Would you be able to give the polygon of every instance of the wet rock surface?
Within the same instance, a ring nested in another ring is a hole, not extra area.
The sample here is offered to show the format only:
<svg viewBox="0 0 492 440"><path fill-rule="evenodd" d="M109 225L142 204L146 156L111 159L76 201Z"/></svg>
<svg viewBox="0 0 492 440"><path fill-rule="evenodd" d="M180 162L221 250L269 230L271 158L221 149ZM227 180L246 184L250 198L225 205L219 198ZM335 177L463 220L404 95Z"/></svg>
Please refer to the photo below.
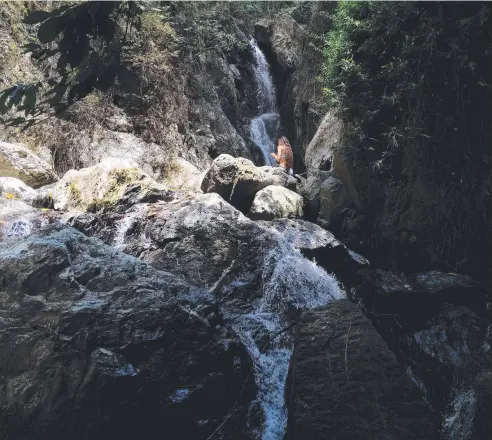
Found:
<svg viewBox="0 0 492 440"><path fill-rule="evenodd" d="M252 400L255 387L251 380L240 395L251 365L250 358L233 333L222 325L212 298L208 293L168 273L155 270L142 262L106 246L98 240L86 237L71 227L48 227L26 240L12 240L2 245L0 252L0 311L2 330L0 336L0 369L2 373L1 432L8 439L40 439L45 438L102 439L108 436L130 439L143 434L148 438L160 438L165 431L167 438L206 438L221 422L239 396L240 401L229 424L219 433L229 438L248 438L245 433L248 407L243 402ZM227 434L226 429L232 429L234 434Z"/></svg>
<svg viewBox="0 0 492 440"><path fill-rule="evenodd" d="M37 209L30 205L32 192L21 192L25 200L15 197L13 193L4 193L4 195L0 195L0 246L3 241L18 237L27 237L43 226L58 222L58 215L50 210L44 209Z"/></svg>
<svg viewBox="0 0 492 440"><path fill-rule="evenodd" d="M287 394L289 403L289 423L286 437L290 440L301 439L353 439L357 438L372 439L437 439L437 429L430 420L429 411L418 388L409 378L379 334L357 305L346 301L334 301L324 308L312 310L304 314L298 326L294 351L290 366Z"/></svg>
<svg viewBox="0 0 492 440"><path fill-rule="evenodd" d="M486 294L482 287L468 276L431 271L407 276L390 272L362 270L360 274L362 280L353 293L361 302L375 326L404 365L408 366L410 374L426 394L427 399L440 419L442 439L486 439L491 426L484 414L490 411L491 394L490 381L492 376L491 335L492 325L488 316L484 315Z"/></svg>
<svg viewBox="0 0 492 440"><path fill-rule="evenodd" d="M117 161L66 175L76 177L40 189L38 198L0 197L0 292L5 332L0 337L0 349L13 348L5 358L3 423L12 439L66 436L77 439L99 439L114 431L121 438L133 438L140 432L130 421L130 416L148 428L148 437L166 428L172 438L206 438L225 418L240 395L231 417L217 434L223 439L280 438L288 421L284 396L289 361L295 341L293 326L299 319L309 329L311 312L316 315L315 331L321 335L329 327L335 345L346 346L344 334L359 336L346 351L356 365L368 360L351 381L357 386L346 391L346 372L341 366L337 373L322 374L320 352L332 359L325 347L293 356L293 365L307 365L308 374L300 377L310 391L298 390L292 380L288 392L310 396L307 402L297 399L289 435L322 438L326 432L370 438L368 425L392 440L396 427L413 439L426 429L433 435L439 425L441 438L453 440L481 440L491 429L488 417L492 393L490 322L478 312L485 310L486 297L481 286L468 277L436 271L409 275L366 269L368 261L339 242L332 233L315 224L299 219L252 220L219 195L221 191L233 198L238 188L253 198L273 186L257 189L267 182L279 182L276 188L302 201L300 196L286 188L300 184L277 167L256 167L246 159L221 156L202 179L210 194L168 190L143 173L134 162ZM360 408L351 426L336 412L349 413L334 404L337 400ZM351 297L360 307L344 302L322 311L308 312L346 297L340 283L351 289ZM71 200L75 180L82 190L75 203ZM65 223L114 247L109 247L68 227ZM422 411L423 400L414 394L416 386L425 398L427 414ZM11 358L25 360L26 367L13 366ZM413 409L402 417L401 401ZM381 414L393 421L384 427ZM410 428L412 418L422 419ZM373 371L385 371L377 379ZM299 339L297 344L316 343ZM338 353L336 362L346 362ZM372 327L360 310L373 321ZM387 395L390 408L382 402ZM366 346L377 347L370 354Z"/></svg>
<svg viewBox="0 0 492 440"><path fill-rule="evenodd" d="M168 270L172 269L198 282L213 284L232 264L237 272L242 265L249 271L261 270L261 257L277 245L278 239L275 235L256 224L226 202L218 194L206 194L189 201L183 201L174 205L163 205L146 227L145 232L152 242L150 250L143 256L144 260L157 267Z"/></svg>
<svg viewBox="0 0 492 440"><path fill-rule="evenodd" d="M137 216L124 245L125 251L133 253L157 268L168 270L207 288L215 297L226 322L239 335L253 362L255 379L258 389L258 397L251 405L251 414L258 414L263 421L252 425L257 432L253 437L261 432L272 438L281 438L287 420L284 402L284 386L292 345L292 322L304 310L325 304L344 295L335 278L305 258L277 232L249 219L222 199L218 194L204 194L189 200L156 203L143 207L143 211ZM88 213L74 218L86 218ZM148 239L144 249L141 245Z"/></svg>
<svg viewBox="0 0 492 440"><path fill-rule="evenodd" d="M272 221L267 221L259 222L264 226L275 230L288 242L301 251L303 255L312 260L327 270L335 273L342 278L346 277L351 277L352 281L356 271L369 266L369 262L365 258L349 249L339 241L335 237L332 233L313 223L299 219L276 219Z"/></svg>

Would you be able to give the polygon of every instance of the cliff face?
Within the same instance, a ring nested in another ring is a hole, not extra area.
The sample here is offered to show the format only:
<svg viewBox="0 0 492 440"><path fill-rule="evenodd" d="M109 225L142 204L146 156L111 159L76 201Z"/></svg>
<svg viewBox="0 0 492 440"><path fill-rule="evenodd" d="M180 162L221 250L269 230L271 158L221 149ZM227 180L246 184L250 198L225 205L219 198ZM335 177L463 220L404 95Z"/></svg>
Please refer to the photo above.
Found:
<svg viewBox="0 0 492 440"><path fill-rule="evenodd" d="M326 43L321 77L331 116L325 119L306 154L309 181L308 192L314 197L330 174L343 182L350 197L344 197L336 220L321 213L321 219L361 250L372 253L378 264L394 269L410 271L434 267L468 273L490 283L490 260L486 256L491 243L490 226L491 205L490 131L487 127L492 108L484 88L490 75L490 66L484 50L491 27L491 8L468 4L456 9L428 4L364 4L346 3L338 6L332 17L332 28L325 36ZM343 191L330 184L328 200ZM443 26L446 30L435 34L435 29ZM321 162L323 154L330 160Z"/></svg>
<svg viewBox="0 0 492 440"><path fill-rule="evenodd" d="M354 114L351 118L323 102L319 76L326 73L322 48L332 21L334 1L275 6L255 2L174 3L145 12L138 26L130 29L122 60L124 72L107 92L91 93L65 111L23 131L0 125L0 392L0 429L11 440L70 437L78 440L139 437L248 439L363 438L416 438L424 440L480 440L491 436L492 376L490 292L463 272L485 281L488 259L480 257L485 248L490 210L469 217L479 198L488 209L490 179L472 181L480 190L475 199L453 198L466 176L486 176L488 160L478 167L476 157L445 172L409 138L400 142L400 154L390 157L371 147ZM19 48L36 32L20 23L27 10L0 3L0 38L4 86L40 80L54 62L20 54ZM250 141L251 121L262 113L273 117L267 144L280 133L289 136L295 152L295 176L289 176L280 167L262 166L269 153ZM277 103L264 108L265 94L258 81L258 47L251 48L253 34L262 50L262 74L268 77L268 99L277 92ZM443 241L439 225L460 239Z"/></svg>
<svg viewBox="0 0 492 440"><path fill-rule="evenodd" d="M218 22L222 13L191 4L174 4L158 13L144 12L140 29L130 29L127 45L123 54L123 67L125 72L107 93L92 93L58 117L52 118L23 132L1 125L2 139L8 141L23 141L32 149L42 146L44 157L51 157L58 172L62 173L70 169L93 165L107 155L127 157L132 149L150 152L146 160L154 164L156 175L164 175L172 169L174 159L180 157L202 170L209 166L214 158L223 153L253 159L255 152L249 141L249 123L257 108L252 72L252 49L247 34L237 27L224 29ZM30 27L22 23L22 16L29 11L3 4L0 12L12 21L4 23L1 42L4 52L6 74L2 79L5 87L43 77L43 70L56 68L51 61L40 61L28 54L21 57L21 62L13 63L13 59L34 32ZM223 46L212 42L216 33L227 38ZM247 17L242 28L248 28ZM190 37L190 26L196 28Z"/></svg>

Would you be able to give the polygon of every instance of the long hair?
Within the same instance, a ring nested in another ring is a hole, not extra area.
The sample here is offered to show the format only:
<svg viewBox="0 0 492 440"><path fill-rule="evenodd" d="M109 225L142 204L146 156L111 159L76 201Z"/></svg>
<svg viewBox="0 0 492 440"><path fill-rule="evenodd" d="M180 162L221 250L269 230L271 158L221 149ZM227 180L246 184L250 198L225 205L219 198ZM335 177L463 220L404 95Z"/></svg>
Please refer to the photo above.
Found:
<svg viewBox="0 0 492 440"><path fill-rule="evenodd" d="M282 144L289 147L292 150L291 144L285 136L282 136L278 139L278 143L279 145Z"/></svg>

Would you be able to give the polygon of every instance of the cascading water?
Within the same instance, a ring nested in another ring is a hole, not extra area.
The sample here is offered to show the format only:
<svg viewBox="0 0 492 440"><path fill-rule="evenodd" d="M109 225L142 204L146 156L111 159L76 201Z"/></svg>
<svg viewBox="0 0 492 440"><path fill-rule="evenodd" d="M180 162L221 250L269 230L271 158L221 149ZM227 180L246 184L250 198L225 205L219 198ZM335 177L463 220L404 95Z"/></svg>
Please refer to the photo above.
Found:
<svg viewBox="0 0 492 440"><path fill-rule="evenodd" d="M468 440L472 437L473 431L473 425L476 406L476 396L473 388L469 388L456 391L454 398L447 413L444 416L444 420L442 429L443 437L449 440Z"/></svg>
<svg viewBox="0 0 492 440"><path fill-rule="evenodd" d="M287 412L284 395L289 363L293 350L293 331L290 327L293 321L293 315L301 311L325 305L335 299L340 299L345 296L336 279L313 262L303 257L299 251L278 234L278 245L263 258L262 292L260 296L250 302L248 311L233 305L225 308L225 316L247 349L254 363L254 372L258 390L258 401L264 416L261 440L283 440L287 423ZM225 288L224 294L234 297L234 286L241 286L240 279Z"/></svg>
<svg viewBox="0 0 492 440"><path fill-rule="evenodd" d="M274 151L275 137L279 127L280 117L277 111L275 90L272 77L269 70L269 66L267 60L253 38L250 42L253 51L255 64L254 67L254 77L257 89L257 99L260 115L252 119L250 127L250 135L251 139L261 150L263 154L265 165L272 165L276 162L269 154Z"/></svg>
<svg viewBox="0 0 492 440"><path fill-rule="evenodd" d="M113 241L113 243L116 249L123 251L125 247L125 240L128 232L132 227L140 216L148 209L148 205L143 204L141 205L135 205L129 212L125 213L123 218L119 221L118 225Z"/></svg>

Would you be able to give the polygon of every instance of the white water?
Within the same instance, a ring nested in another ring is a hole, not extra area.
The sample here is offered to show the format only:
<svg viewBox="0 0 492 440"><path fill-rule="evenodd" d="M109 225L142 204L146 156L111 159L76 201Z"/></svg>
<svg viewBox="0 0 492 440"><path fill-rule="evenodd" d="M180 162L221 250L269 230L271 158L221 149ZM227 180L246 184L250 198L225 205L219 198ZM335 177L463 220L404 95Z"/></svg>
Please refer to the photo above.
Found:
<svg viewBox="0 0 492 440"><path fill-rule="evenodd" d="M125 213L123 219L119 221L113 241L114 247L119 250L123 250L125 246L125 242L126 236L128 232L135 222L148 207L145 203L141 205L135 205L130 212Z"/></svg>
<svg viewBox="0 0 492 440"><path fill-rule="evenodd" d="M469 440L473 432L473 423L476 406L476 398L475 391L471 388L460 390L456 393L448 413L444 415L443 431L444 437L449 440Z"/></svg>
<svg viewBox="0 0 492 440"><path fill-rule="evenodd" d="M274 151L275 139L279 127L280 119L277 109L276 102L276 94L275 89L267 60L253 38L250 42L254 55L254 77L256 85L259 116L252 119L250 127L250 139L261 149L265 161L265 165L274 165L275 161L269 154Z"/></svg>
<svg viewBox="0 0 492 440"><path fill-rule="evenodd" d="M336 279L312 262L303 257L300 252L280 237L278 245L264 257L262 266L264 270L261 296L251 302L251 309L248 314L243 311L233 310L226 311L226 316L248 351L253 361L255 378L258 389L258 400L263 411L264 421L261 440L279 440L283 439L287 423L287 410L285 404L285 388L290 358L293 350L293 329L281 332L293 322L289 315L293 310L300 311L322 306L335 299L340 299L345 296Z"/></svg>

